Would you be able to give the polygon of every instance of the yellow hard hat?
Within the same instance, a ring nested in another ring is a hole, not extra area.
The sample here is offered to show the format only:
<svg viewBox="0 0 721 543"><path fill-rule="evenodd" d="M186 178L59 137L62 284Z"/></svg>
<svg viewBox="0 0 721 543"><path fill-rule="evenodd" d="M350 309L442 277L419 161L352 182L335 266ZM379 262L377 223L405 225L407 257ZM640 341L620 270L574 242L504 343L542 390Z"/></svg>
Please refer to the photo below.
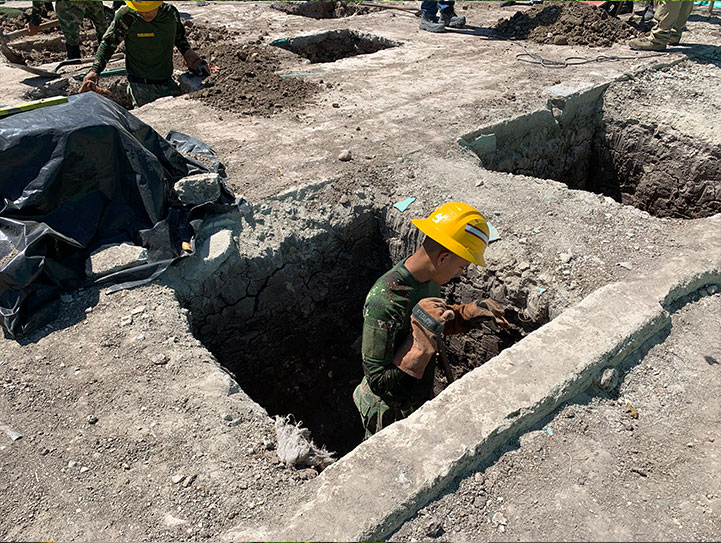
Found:
<svg viewBox="0 0 721 543"><path fill-rule="evenodd" d="M426 219L411 219L413 224L429 237L453 253L479 266L485 266L484 252L489 242L489 229L486 219L478 210L471 206L462 202L450 202L440 206Z"/></svg>
<svg viewBox="0 0 721 543"><path fill-rule="evenodd" d="M126 5L130 8L138 12L146 12L151 11L155 9L160 6L164 2L155 0L125 0Z"/></svg>

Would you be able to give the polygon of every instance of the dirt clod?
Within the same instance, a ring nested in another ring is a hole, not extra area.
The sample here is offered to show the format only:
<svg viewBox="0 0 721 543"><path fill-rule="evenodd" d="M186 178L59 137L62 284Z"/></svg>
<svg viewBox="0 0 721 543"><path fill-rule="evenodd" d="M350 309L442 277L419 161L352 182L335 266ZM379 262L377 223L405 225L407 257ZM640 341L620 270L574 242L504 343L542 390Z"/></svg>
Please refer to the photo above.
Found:
<svg viewBox="0 0 721 543"><path fill-rule="evenodd" d="M622 42L637 35L633 27L618 19L610 16L603 10L594 6L570 2L565 2L558 5L535 6L524 12L517 12L510 18L499 21L493 28L502 36L510 39L529 40L543 44L600 46L609 47L618 42Z"/></svg>

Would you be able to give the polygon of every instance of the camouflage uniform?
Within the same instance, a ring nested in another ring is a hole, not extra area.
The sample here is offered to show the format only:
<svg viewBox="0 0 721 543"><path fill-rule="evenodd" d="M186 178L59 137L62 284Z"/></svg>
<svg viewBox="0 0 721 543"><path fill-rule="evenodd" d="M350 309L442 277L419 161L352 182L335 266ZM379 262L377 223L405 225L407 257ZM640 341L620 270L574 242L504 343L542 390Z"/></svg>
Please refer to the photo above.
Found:
<svg viewBox="0 0 721 543"><path fill-rule="evenodd" d="M102 2L98 0L56 0L56 14L67 45L71 46L79 46L83 18L87 16L93 23L99 44L108 28L108 23L106 19ZM34 0L32 8L31 20L33 24L39 25L41 21L40 12L45 2Z"/></svg>
<svg viewBox="0 0 721 543"><path fill-rule="evenodd" d="M181 92L178 86L172 78L173 68L173 46L177 47L182 56L190 49L178 10L166 2L159 6L157 16L150 22L145 22L138 13L126 6L119 8L96 54L92 70L99 74L104 70L110 58L121 43L125 41L126 66L129 83L129 95L135 108L165 96L177 96Z"/></svg>
<svg viewBox="0 0 721 543"><path fill-rule="evenodd" d="M401 261L375 282L369 293L364 304L364 319L362 339L362 360L365 377L353 393L354 402L359 410L367 438L392 423L408 416L432 396L435 367L435 356L429 363L421 379L416 379L397 368L393 361L395 352L411 331L410 321L411 311L418 301L424 298L440 296L440 286L432 281L422 283L416 280Z"/></svg>

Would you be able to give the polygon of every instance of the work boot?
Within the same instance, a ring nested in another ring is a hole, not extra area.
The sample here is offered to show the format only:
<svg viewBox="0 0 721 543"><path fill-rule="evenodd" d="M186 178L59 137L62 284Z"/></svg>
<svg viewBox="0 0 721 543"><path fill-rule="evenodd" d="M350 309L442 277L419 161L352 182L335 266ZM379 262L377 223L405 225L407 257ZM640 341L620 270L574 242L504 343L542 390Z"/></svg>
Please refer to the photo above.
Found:
<svg viewBox="0 0 721 543"><path fill-rule="evenodd" d="M647 38L637 38L628 41L628 46L633 50L656 51L666 51L666 45L656 42L651 39Z"/></svg>
<svg viewBox="0 0 721 543"><path fill-rule="evenodd" d="M80 59L81 57L80 45L72 45L66 44L67 58L68 60L75 59Z"/></svg>
<svg viewBox="0 0 721 543"><path fill-rule="evenodd" d="M672 35L669 41L668 45L675 46L675 45L679 45L681 38L681 36L674 36Z"/></svg>
<svg viewBox="0 0 721 543"><path fill-rule="evenodd" d="M454 28L463 28L466 22L466 18L462 16L457 16L455 13L453 8L448 8L440 11L440 21L444 26Z"/></svg>
<svg viewBox="0 0 721 543"><path fill-rule="evenodd" d="M445 32L445 26L428 18L424 15L422 15L419 24L419 28L426 31L436 33L440 33Z"/></svg>

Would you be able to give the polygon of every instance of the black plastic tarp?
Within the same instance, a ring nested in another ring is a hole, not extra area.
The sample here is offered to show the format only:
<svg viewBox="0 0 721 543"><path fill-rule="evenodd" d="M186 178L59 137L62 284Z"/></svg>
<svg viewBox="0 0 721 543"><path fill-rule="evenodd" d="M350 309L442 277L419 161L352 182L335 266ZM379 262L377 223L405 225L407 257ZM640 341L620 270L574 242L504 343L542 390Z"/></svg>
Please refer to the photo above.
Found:
<svg viewBox="0 0 721 543"><path fill-rule="evenodd" d="M0 120L0 322L7 336L14 337L27 333L53 316L61 292L89 284L85 272L86 260L93 251L106 244L129 242L148 249L148 263L103 279L128 285L140 283L155 277L184 253L181 242L192 240L198 218L222 205L238 205L226 190L221 201L187 210L179 204L172 191L173 184L186 175L212 170L223 173L223 168L206 145L180 133L172 133L167 140L117 104L92 92L70 97L68 103L27 112ZM178 151L174 146L209 157L211 166Z"/></svg>

